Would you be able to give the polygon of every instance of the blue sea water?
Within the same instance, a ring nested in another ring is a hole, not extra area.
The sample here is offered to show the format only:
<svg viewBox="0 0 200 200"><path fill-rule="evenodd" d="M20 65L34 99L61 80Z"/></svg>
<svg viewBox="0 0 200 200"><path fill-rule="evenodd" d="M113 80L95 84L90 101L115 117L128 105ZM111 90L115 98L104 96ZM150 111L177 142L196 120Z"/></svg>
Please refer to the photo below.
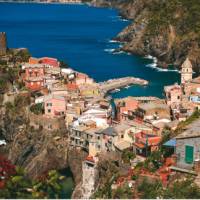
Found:
<svg viewBox="0 0 200 200"><path fill-rule="evenodd" d="M75 69L87 73L97 81L101 81L113 78L127 76L134 76L146 79L151 83L146 87L133 86L128 89L124 89L112 96L117 97L123 97L129 95L139 96L146 95L154 95L162 98L163 90L163 86L177 82L179 79L179 74L175 72L160 71L149 66L154 62L150 59L146 59L136 55L129 55L125 53L115 54L111 51L121 44L111 42L112 38L116 36L123 28L127 26L130 22L120 18L117 10L106 8L96 8L83 5L70 5L48 4L27 4L5 3L0 3L0 31L5 31L7 34L9 47L27 47L33 56L37 57L42 56L52 56L65 61Z"/></svg>
<svg viewBox="0 0 200 200"><path fill-rule="evenodd" d="M133 86L128 89L124 89L119 92L112 95L114 97L123 97L131 95L136 96L155 96L162 97L164 85L172 84L179 81L180 75L176 72L161 71L153 67L154 65L153 60L134 55L129 55L125 53L117 54L112 53L113 49L118 48L121 44L112 42L112 38L116 36L121 30L127 26L130 22L120 18L117 10L105 8L96 8L83 5L70 5L48 4L27 4L5 3L0 3L0 31L5 31L7 35L9 47L27 47L33 56L37 57L44 56L51 56L67 62L74 69L87 73L97 81L103 81L112 78L127 76L133 76L143 78L149 81L149 85L145 87ZM64 187L63 197L69 198L72 192L73 181L70 175Z"/></svg>

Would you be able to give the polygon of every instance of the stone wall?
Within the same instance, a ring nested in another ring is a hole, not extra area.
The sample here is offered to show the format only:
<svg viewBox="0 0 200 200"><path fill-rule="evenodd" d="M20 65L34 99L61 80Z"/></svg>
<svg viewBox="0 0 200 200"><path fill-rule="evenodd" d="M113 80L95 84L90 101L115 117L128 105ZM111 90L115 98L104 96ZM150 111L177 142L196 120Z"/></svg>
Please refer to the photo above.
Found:
<svg viewBox="0 0 200 200"><path fill-rule="evenodd" d="M44 128L45 129L49 131L54 131L58 130L64 133L64 132L68 131L66 130L65 121L63 117L55 118L51 118L47 117L44 115L36 115L32 113L29 113L30 125L30 126L34 127L34 129Z"/></svg>
<svg viewBox="0 0 200 200"><path fill-rule="evenodd" d="M200 157L199 145L200 143L200 137L198 138L189 138L177 139L176 151L177 157L177 165L178 167L182 167L188 169L192 169L194 164L195 163L190 164L186 163L185 160L185 147L186 145L193 146L194 148L194 160L199 159Z"/></svg>

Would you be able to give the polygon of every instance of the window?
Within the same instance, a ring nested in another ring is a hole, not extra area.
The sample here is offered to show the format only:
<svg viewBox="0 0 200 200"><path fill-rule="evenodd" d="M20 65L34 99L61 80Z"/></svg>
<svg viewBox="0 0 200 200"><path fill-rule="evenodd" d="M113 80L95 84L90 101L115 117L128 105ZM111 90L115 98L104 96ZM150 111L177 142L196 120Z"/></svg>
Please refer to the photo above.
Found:
<svg viewBox="0 0 200 200"><path fill-rule="evenodd" d="M177 96L177 99L180 99L180 96Z"/></svg>
<svg viewBox="0 0 200 200"><path fill-rule="evenodd" d="M48 107L52 106L52 103L47 103L47 106L50 106Z"/></svg>
<svg viewBox="0 0 200 200"><path fill-rule="evenodd" d="M51 109L48 109L48 113L51 113Z"/></svg>
<svg viewBox="0 0 200 200"><path fill-rule="evenodd" d="M48 129L52 129L52 125L50 123L48 126Z"/></svg>
<svg viewBox="0 0 200 200"><path fill-rule="evenodd" d="M121 136L122 140L124 137L123 133Z"/></svg>
<svg viewBox="0 0 200 200"><path fill-rule="evenodd" d="M194 157L194 148L195 147L191 146L186 145L185 148L185 162L189 164L193 163Z"/></svg>

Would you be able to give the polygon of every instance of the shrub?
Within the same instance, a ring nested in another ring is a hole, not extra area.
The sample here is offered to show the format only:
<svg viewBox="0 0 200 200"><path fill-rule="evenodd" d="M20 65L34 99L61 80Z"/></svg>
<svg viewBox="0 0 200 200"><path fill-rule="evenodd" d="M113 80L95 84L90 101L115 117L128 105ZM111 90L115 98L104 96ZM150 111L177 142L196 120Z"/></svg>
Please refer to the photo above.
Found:
<svg viewBox="0 0 200 200"><path fill-rule="evenodd" d="M37 115L45 113L44 112L44 108L42 103L37 103L39 104L34 104L30 107L30 111Z"/></svg>

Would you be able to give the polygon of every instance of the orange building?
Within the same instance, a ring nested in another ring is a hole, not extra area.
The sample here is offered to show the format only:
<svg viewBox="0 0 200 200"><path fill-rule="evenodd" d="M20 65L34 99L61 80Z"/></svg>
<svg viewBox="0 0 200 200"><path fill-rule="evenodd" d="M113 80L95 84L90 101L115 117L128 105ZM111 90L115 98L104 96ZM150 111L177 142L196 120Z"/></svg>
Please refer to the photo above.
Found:
<svg viewBox="0 0 200 200"><path fill-rule="evenodd" d="M126 97L128 98L120 99L119 99L115 101L116 107L117 116L116 114L117 121L123 121L121 120L131 119L132 113L133 112L138 108L139 102L132 97Z"/></svg>

